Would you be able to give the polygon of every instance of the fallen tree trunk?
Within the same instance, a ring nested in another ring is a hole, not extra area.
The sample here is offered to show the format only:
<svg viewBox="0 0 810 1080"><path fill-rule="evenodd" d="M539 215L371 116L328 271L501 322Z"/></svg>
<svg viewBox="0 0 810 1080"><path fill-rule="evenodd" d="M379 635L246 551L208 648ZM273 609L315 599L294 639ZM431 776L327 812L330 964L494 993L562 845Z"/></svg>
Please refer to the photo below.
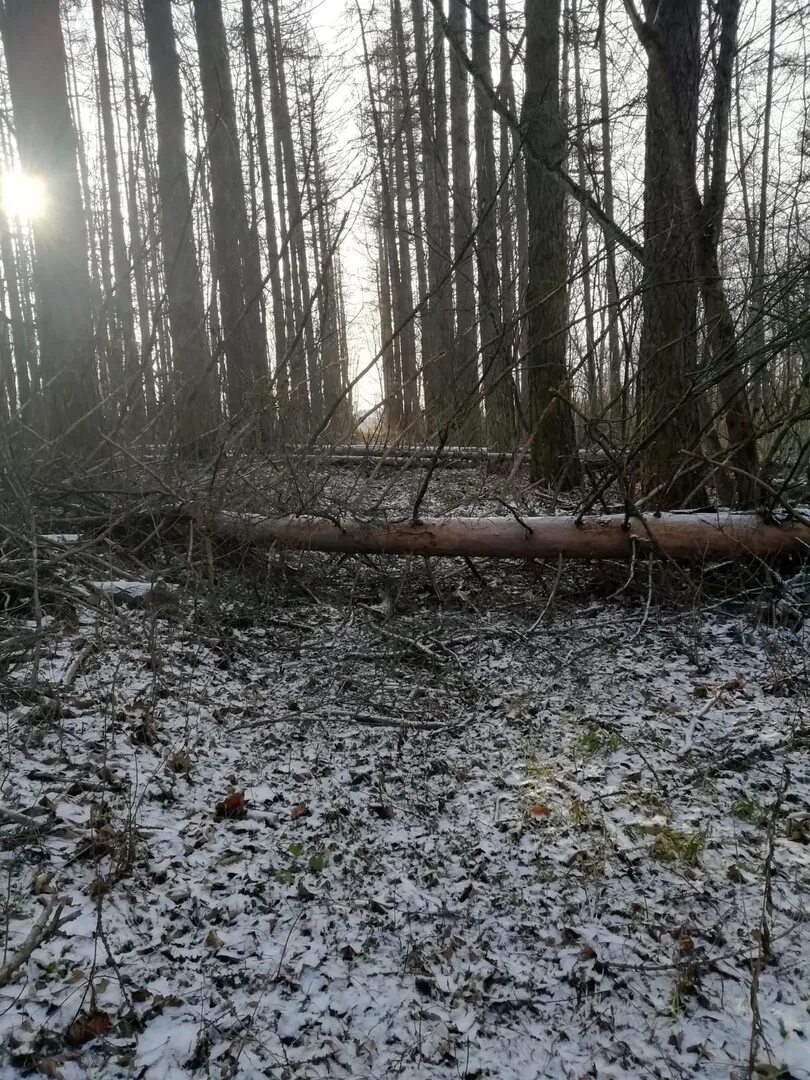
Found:
<svg viewBox="0 0 810 1080"><path fill-rule="evenodd" d="M204 517L209 532L266 546L294 547L329 552L432 556L458 556L527 559L540 558L629 559L635 550L652 550L672 558L697 560L723 557L770 556L795 552L810 553L810 518L770 524L754 513L670 513L627 519L622 515L590 516L579 523L572 517L532 517L519 520L505 517L464 518L452 517L380 524L347 520L338 523L316 517L290 517L272 518L213 511Z"/></svg>

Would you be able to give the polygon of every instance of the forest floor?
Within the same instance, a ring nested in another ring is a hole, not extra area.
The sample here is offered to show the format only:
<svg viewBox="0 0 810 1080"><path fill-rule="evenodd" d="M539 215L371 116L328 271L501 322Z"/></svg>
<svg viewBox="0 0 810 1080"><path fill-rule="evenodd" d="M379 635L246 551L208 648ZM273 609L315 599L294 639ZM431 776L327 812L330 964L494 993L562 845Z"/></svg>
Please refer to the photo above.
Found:
<svg viewBox="0 0 810 1080"><path fill-rule="evenodd" d="M810 676L806 630L769 625L749 603L729 604L696 578L619 565L541 566L516 563L359 559L288 553L217 562L215 586L181 570L183 553L157 547L148 564L174 587L176 603L142 610L122 557L114 564L115 601L80 606L70 618L46 614L35 685L30 659L17 665L0 687L2 739L0 842L3 947L0 962L0 1076L106 1077L497 1077L501 1078L810 1077ZM44 934L28 958L12 962L38 922ZM78 541L59 534L48 541L65 550Z"/></svg>

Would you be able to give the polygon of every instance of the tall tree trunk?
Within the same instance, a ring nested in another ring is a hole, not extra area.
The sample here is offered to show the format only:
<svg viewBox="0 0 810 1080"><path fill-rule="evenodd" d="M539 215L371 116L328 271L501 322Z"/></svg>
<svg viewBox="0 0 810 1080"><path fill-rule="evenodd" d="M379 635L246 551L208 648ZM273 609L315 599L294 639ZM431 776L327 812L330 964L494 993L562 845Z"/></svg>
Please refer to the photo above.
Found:
<svg viewBox="0 0 810 1080"><path fill-rule="evenodd" d="M453 245L456 324L453 348L453 367L457 389L454 402L455 409L465 411L456 418L455 427L463 441L476 442L480 439L480 414L477 402L479 382L476 331L476 314L472 235L473 223L469 127L469 88L467 70L454 48L450 58L450 133L452 156L453 222ZM453 40L466 50L467 6L464 0L450 0L447 25Z"/></svg>
<svg viewBox="0 0 810 1080"><path fill-rule="evenodd" d="M306 372L316 361L316 349L311 312L311 301L306 244L288 93L284 56L281 41L279 9L278 0L272 0L272 21L268 20L268 48L272 48L274 69L271 73L271 87L275 88L277 99L275 122L280 125L279 131L283 153L288 228L293 262L292 268L295 317L295 333L302 337L303 347L296 346L298 378L306 378ZM298 391L302 406L307 400L313 423L317 425L323 414L322 390L319 379L310 380L308 397L306 391L306 380Z"/></svg>
<svg viewBox="0 0 810 1080"><path fill-rule="evenodd" d="M654 15L663 48L650 53L647 86L644 219L645 253L643 284L643 324L640 349L637 403L641 419L640 435L649 442L643 459L645 490L659 489L657 503L661 506L680 506L696 488L694 473L684 472L684 452L699 450L700 433L698 412L690 398L697 373L697 270L689 202L673 166L668 114L663 101L665 93L673 93L680 118L686 168L694 172L696 160L700 56L701 0L664 0L647 14Z"/></svg>
<svg viewBox="0 0 810 1080"><path fill-rule="evenodd" d="M586 341L585 367L587 382L589 416L596 417L600 411L600 399L597 366L590 255L589 223L585 206L579 204L579 234L582 269L581 274ZM586 135L580 49L581 30L578 15L577 0L571 0L571 37L573 45L577 170L577 182L584 190L587 183L585 144Z"/></svg>
<svg viewBox="0 0 810 1080"><path fill-rule="evenodd" d="M423 352L429 350L424 371L425 402L428 432L431 436L444 428L453 415L453 374L451 362L453 332L451 262L448 132L445 42L438 11L433 12L432 72L428 65L427 24L423 0L412 0L416 68L418 85L427 257L427 281L429 298L423 321ZM431 72L433 89L430 94Z"/></svg>
<svg viewBox="0 0 810 1080"><path fill-rule="evenodd" d="M386 232L383 222L383 211L382 198L378 195L377 202L378 212L377 231L378 249L377 264L378 292L382 357L383 387L383 397L384 401L383 416L386 431L395 433L401 428L403 417L402 386L397 370L395 343L392 339L393 330L392 319L392 299L389 274L389 262L386 250Z"/></svg>
<svg viewBox="0 0 810 1080"><path fill-rule="evenodd" d="M607 299L608 351L608 384L613 416L620 419L623 432L625 411L622 383L622 359L619 336L619 299L615 240L610 230L604 230L605 254L605 286ZM607 34L605 22L607 0L599 0L599 59L603 184L602 200L606 215L612 222L615 213L614 200L610 119L610 103L608 83Z"/></svg>
<svg viewBox="0 0 810 1080"><path fill-rule="evenodd" d="M405 152L405 162L407 169L407 183L413 226L412 230L420 311L419 321L421 333L422 369L434 347L426 338L430 332L429 319L426 323L424 302L427 295L427 270L422 208L420 196L414 128L414 110L408 71L406 42L403 23L401 0L392 0L392 19L393 45L397 60L396 80L401 108L401 123Z"/></svg>
<svg viewBox="0 0 810 1080"><path fill-rule="evenodd" d="M205 331L204 302L192 228L193 211L186 159L185 130L179 65L170 0L143 0L144 21L154 95L157 132L158 178L164 273L173 350L176 423L176 438L180 451L191 457L207 452L212 448L215 419L215 385L212 359Z"/></svg>
<svg viewBox="0 0 810 1080"><path fill-rule="evenodd" d="M261 317L261 277L256 250L248 220L230 63L220 0L194 0L195 23L202 85L212 199L211 212L215 255L214 272L218 283L224 352L227 368L227 394L229 409L232 416L255 404L266 370L265 337Z"/></svg>
<svg viewBox="0 0 810 1080"><path fill-rule="evenodd" d="M408 191L406 179L405 154L403 143L407 126L411 123L406 111L399 63L395 56L394 70L389 92L391 105L390 118L392 168L390 175L392 180L398 254L398 272L401 277L399 285L397 305L399 322L403 322L414 309L412 260L410 239L411 234L408 216ZM415 319L409 319L400 336L400 347L403 373L413 374L413 392L405 392L411 401L409 419L415 423L419 415L416 349ZM396 55L398 48L396 30L393 35L393 46Z"/></svg>
<svg viewBox="0 0 810 1080"><path fill-rule="evenodd" d="M11 340L13 347L13 357L18 393L17 398L22 417L29 425L32 420L30 414L31 410L32 376L36 361L35 341L32 327L26 322L21 299L17 260L15 256L12 238L6 214L0 206L0 255L7 292L11 322Z"/></svg>
<svg viewBox="0 0 810 1080"><path fill-rule="evenodd" d="M70 114L66 77L66 56L57 0L5 0L0 17L20 159L24 171L42 181L48 202L48 213L35 216L32 226L36 256L34 279L43 388L46 397L47 435L55 440L70 433L70 446L89 451L94 445L98 429L98 390L95 370L88 267L88 244L76 162L76 141Z"/></svg>
<svg viewBox="0 0 810 1080"><path fill-rule="evenodd" d="M665 324L672 333L688 334L689 324L673 324L671 306L680 301L684 318L694 318L694 295L685 293L690 279L671 280L678 268L697 278L706 318L711 380L718 385L727 429L734 495L743 505L754 498L757 448L734 322L719 267L718 245L725 204L729 117L739 0L722 0L719 4L721 31L710 120L711 176L704 205L696 186L695 157L700 56L699 52L700 0L655 2L644 0L648 22L642 22L633 5L624 0L648 56L648 90L647 156L650 169L648 188L649 213L658 219L652 247L645 255L645 281L652 282L644 297L655 303L646 333L665 355L674 347L662 338L661 327ZM696 445L697 410L681 403L691 389L690 371L667 364L663 389L672 402L663 431L654 434L652 464L661 474L664 491L688 494L694 487L694 478L679 474L675 455ZM675 263L662 266L662 249L668 244ZM670 310L664 310L663 297L671 292ZM683 436L676 444L672 429L678 430ZM670 249L680 236L679 252ZM660 236L661 228L671 228L669 235ZM684 391L676 398L672 390L678 388Z"/></svg>
<svg viewBox="0 0 810 1080"><path fill-rule="evenodd" d="M262 191L262 200L265 216L265 230L274 334L277 393L287 389L286 380L282 380L277 367L282 364L287 348L284 310L275 209L272 185L262 80L257 51L252 0L243 0L242 8L244 33L256 127L257 145Z"/></svg>
<svg viewBox="0 0 810 1080"><path fill-rule="evenodd" d="M383 274L383 282L387 278L390 284L393 328L399 331L394 350L399 352L402 383L402 420L409 428L416 422L418 414L418 395L416 377L413 321L410 317L413 308L408 306L407 292L400 263L400 251L397 240L396 214L382 121L373 84L365 30L361 19L361 33L367 82L380 175L381 213L381 224L384 250L390 267L390 276Z"/></svg>
<svg viewBox="0 0 810 1080"><path fill-rule="evenodd" d="M92 0L92 5L98 67L98 82L110 218L110 228L113 256L114 292L111 298L116 315L117 349L120 353L122 367L126 377L126 393L121 405L127 405L132 430L138 430L143 423L145 416L143 389L135 332L130 273L130 265L125 237L118 169L110 74L102 6L102 0Z"/></svg>
<svg viewBox="0 0 810 1080"><path fill-rule="evenodd" d="M508 183L502 194L502 263L504 323L508 327L510 320L517 318L518 322L513 332L518 360L514 381L519 401L526 403L526 371L524 359L527 342L527 326L525 312L527 281L528 237L528 220L525 165L518 130L507 122L505 117L500 115L502 173L511 166L513 196ZM506 0L498 0L498 18L500 41L500 95L506 107L513 116L517 114L513 72L513 54L509 43ZM512 266L507 289L505 266ZM514 217L514 245L512 234L512 221Z"/></svg>
<svg viewBox="0 0 810 1080"><path fill-rule="evenodd" d="M477 227L476 246L478 277L478 302L483 382L485 394L487 444L495 449L512 450L515 442L512 378L509 350L506 346L501 316L497 223L497 194L498 182L495 160L493 110L486 88L491 82L489 15L487 0L472 0L470 5L471 25L471 54L473 63L486 82L476 79L474 84Z"/></svg>
<svg viewBox="0 0 810 1080"><path fill-rule="evenodd" d="M527 367L530 423L533 434L532 455L532 475L564 489L576 483L579 474L573 417L568 398L570 392L566 364L566 297L567 291L565 193L549 166L563 161L566 153L565 133L561 119L559 91L560 35L560 0L526 0L526 87L523 110L524 137L529 151L526 156L528 214L529 218L527 304L528 321Z"/></svg>
<svg viewBox="0 0 810 1080"><path fill-rule="evenodd" d="M130 239L130 255L133 271L140 337L139 364L143 381L146 414L150 420L157 415L157 397L155 371L147 359L153 352L155 334L149 312L146 267L146 246L142 229L139 202L136 146L139 127L138 110L139 93L132 40L131 20L129 0L124 0L123 8L124 20L124 88L127 140L126 156L127 172L127 216ZM144 214L149 219L148 207Z"/></svg>

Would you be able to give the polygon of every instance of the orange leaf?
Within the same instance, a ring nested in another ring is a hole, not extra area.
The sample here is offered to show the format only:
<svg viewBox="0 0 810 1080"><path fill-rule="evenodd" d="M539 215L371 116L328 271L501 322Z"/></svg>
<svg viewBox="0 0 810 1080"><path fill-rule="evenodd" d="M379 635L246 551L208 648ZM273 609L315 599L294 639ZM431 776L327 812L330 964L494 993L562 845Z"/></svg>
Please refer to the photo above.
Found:
<svg viewBox="0 0 810 1080"><path fill-rule="evenodd" d="M540 816L545 817L549 816L551 811L548 806L539 803L532 805L529 809L529 813L535 816Z"/></svg>
<svg viewBox="0 0 810 1080"><path fill-rule="evenodd" d="M229 818L242 818L246 816L245 799L244 791L234 791L225 798L217 807L217 816Z"/></svg>

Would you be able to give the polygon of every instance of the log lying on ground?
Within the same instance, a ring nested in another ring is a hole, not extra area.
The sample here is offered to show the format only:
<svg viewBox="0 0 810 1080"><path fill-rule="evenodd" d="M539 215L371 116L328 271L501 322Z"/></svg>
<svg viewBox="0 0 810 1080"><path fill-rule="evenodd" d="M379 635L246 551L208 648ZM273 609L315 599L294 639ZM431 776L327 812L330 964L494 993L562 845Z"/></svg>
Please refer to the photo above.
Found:
<svg viewBox="0 0 810 1080"><path fill-rule="evenodd" d="M511 463L516 455L510 453L484 450L480 448L456 447L439 448L430 446L411 448L406 446L370 447L352 445L343 447L292 447L284 457L273 458L274 463L280 465L289 463L306 462L334 466L408 468L424 468L436 465L445 468L472 468L479 465L498 466Z"/></svg>
<svg viewBox="0 0 810 1080"><path fill-rule="evenodd" d="M793 520L778 524L765 522L759 515L750 513L670 513L627 519L622 515L590 516L578 522L571 517L485 518L448 517L383 524L345 520L338 523L316 517L265 517L220 511L207 514L205 520L210 533L268 546L296 547L327 552L431 556L458 556L527 559L540 558L631 559L634 550L652 550L672 558L696 560L724 557L771 556L793 552L810 554L810 513L804 521Z"/></svg>

